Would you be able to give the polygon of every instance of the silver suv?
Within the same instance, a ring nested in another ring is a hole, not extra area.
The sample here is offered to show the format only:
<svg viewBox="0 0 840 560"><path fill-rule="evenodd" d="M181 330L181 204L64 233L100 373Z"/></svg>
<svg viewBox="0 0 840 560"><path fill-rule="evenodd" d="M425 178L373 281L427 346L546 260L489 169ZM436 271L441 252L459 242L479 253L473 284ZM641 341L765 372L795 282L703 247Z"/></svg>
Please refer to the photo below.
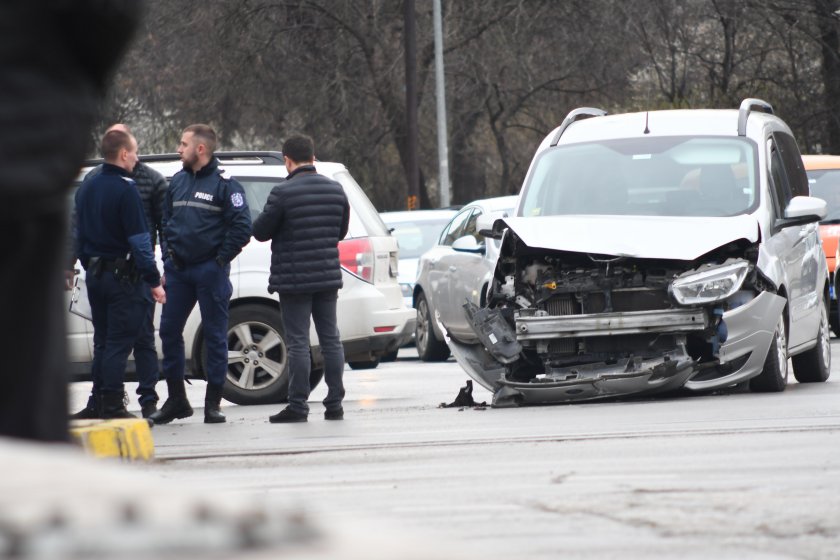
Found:
<svg viewBox="0 0 840 560"><path fill-rule="evenodd" d="M737 110L669 110L607 116L604 111L587 108L575 110L540 145L527 173L515 216L484 223L485 234L503 241L485 306L465 305L472 327L468 335L450 331L449 344L457 360L479 383L493 391L495 406L575 401L685 389L702 392L746 383L754 391L783 391L787 382L789 356L798 382L825 382L830 372L828 272L816 224L826 213L826 202L809 196L808 182L794 137L765 101L747 98Z"/></svg>
<svg viewBox="0 0 840 560"><path fill-rule="evenodd" d="M376 367L381 356L394 351L411 338L414 328L414 309L405 308L397 278L397 244L367 196L342 164L318 161L316 167L317 171L341 183L352 207L348 235L339 245L344 287L338 292L338 324L347 360L352 368L363 369ZM270 261L270 242L261 243L253 239L231 264L231 282L233 286L228 333L229 359L224 398L238 404L261 404L281 401L287 398L288 359L279 309L278 296L267 292ZM227 176L236 178L243 186L253 219L261 212L271 189L285 180L287 173L280 152L221 152L216 154ZM92 354L92 324L76 315L68 313L69 349L72 373L88 375ZM184 337L189 376L203 378L203 339L199 311L197 305L185 326ZM141 160L158 170L168 179L183 167L177 153L157 156L141 156ZM311 382L313 386L319 382L323 372L314 324L311 330L313 365ZM248 360L242 350L255 344L266 358L258 363ZM86 298L86 290L74 292L82 299ZM81 179L90 170L89 166L82 170ZM79 283L83 288L84 274L82 270ZM158 306L155 321L157 327L160 314Z"/></svg>

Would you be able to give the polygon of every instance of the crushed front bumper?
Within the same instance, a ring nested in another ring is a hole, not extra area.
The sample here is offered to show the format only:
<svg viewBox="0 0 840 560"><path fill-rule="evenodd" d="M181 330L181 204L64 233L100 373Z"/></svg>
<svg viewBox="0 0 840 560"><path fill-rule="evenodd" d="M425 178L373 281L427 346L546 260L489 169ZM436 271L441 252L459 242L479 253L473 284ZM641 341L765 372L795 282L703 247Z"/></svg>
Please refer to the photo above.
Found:
<svg viewBox="0 0 840 560"><path fill-rule="evenodd" d="M565 403L623 396L636 396L669 391L682 387L696 391L710 390L734 385L760 373L773 336L774 329L784 306L784 298L765 291L749 302L723 314L723 320L728 330L728 338L721 347L719 357L721 365L741 363L736 371L711 377L706 373L702 381L691 381L702 370L682 345L653 358L627 358L612 364L600 363L568 368L524 382L507 378L505 366L497 360L481 345L464 344L450 338L444 326L438 322L453 355L468 375L493 393L493 406L498 407L532 404ZM556 317L529 317L516 319L516 338L526 344L530 341L573 336L604 336L646 332L685 333L706 329L705 313L696 309L677 310Z"/></svg>

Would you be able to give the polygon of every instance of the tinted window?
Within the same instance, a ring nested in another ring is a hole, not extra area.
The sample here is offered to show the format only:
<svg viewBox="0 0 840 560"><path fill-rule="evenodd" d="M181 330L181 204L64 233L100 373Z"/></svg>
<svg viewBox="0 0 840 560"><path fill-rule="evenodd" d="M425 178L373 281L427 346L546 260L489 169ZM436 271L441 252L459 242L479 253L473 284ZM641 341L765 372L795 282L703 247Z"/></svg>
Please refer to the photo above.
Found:
<svg viewBox="0 0 840 560"><path fill-rule="evenodd" d="M792 196L808 196L809 193L807 177L798 147L793 137L787 134L778 132L773 134L774 139L782 161L785 167L790 189Z"/></svg>
<svg viewBox="0 0 840 560"><path fill-rule="evenodd" d="M362 189L348 172L343 171L336 174L333 178L341 183L348 198L351 208L351 229L347 237L357 237L366 235L360 232L354 232L353 226L354 214L356 215L358 225L362 226L368 236L389 236L389 232L387 227L382 220L377 211Z"/></svg>
<svg viewBox="0 0 840 560"><path fill-rule="evenodd" d="M450 224L441 236L440 244L448 246L452 244L457 239L463 236L467 226L468 220L472 211L472 208L463 210L453 218Z"/></svg>
<svg viewBox="0 0 840 560"><path fill-rule="evenodd" d="M726 137L662 137L625 139L557 146L544 152L537 160L524 188L521 216L576 214L694 216L727 216L745 213L756 204L756 145L747 139Z"/></svg>
<svg viewBox="0 0 840 560"><path fill-rule="evenodd" d="M284 179L258 178L253 179L247 178L236 177L236 179L242 186L245 193L247 203L249 207L252 223L263 210L269 194L274 187L284 181Z"/></svg>

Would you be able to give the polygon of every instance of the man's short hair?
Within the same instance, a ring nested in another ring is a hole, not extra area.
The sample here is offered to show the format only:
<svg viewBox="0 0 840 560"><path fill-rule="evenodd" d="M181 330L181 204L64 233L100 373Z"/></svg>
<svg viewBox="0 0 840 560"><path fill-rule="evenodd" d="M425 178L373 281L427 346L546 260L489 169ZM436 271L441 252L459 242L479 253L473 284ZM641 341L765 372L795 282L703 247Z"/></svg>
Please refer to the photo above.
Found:
<svg viewBox="0 0 840 560"><path fill-rule="evenodd" d="M314 161L314 144L312 139L307 136L298 135L287 138L282 147L282 154L296 163L310 162Z"/></svg>
<svg viewBox="0 0 840 560"><path fill-rule="evenodd" d="M211 156L215 152L217 143L217 135L215 131L211 126L204 124L193 124L184 129L183 133L191 132L198 142L204 144Z"/></svg>
<svg viewBox="0 0 840 560"><path fill-rule="evenodd" d="M120 130L111 130L103 136L101 144L101 156L107 161L113 161L117 160L122 149L131 150L132 144L130 135Z"/></svg>

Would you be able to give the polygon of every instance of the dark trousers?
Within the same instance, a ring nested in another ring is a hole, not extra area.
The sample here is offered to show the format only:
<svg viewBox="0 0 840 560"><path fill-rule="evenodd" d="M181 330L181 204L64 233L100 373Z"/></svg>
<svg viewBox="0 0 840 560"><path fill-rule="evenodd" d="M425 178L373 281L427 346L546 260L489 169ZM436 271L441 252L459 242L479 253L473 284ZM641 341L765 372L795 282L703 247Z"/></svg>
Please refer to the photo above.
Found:
<svg viewBox="0 0 840 560"><path fill-rule="evenodd" d="M183 266L180 270L176 270L170 258L164 262L166 303L163 307L159 332L163 350L162 375L168 380L184 379L185 373L185 352L183 334L185 324L196 303L198 303L201 315L203 335L206 349L206 361L205 368L208 384L222 386L225 382L228 360L227 330L230 298L232 294L232 286L229 279L230 265L222 267L213 260ZM194 361L201 356L193 356Z"/></svg>
<svg viewBox="0 0 840 560"><path fill-rule="evenodd" d="M124 389L123 381L128 357L138 340L151 296L149 286L141 281L132 283L117 280L112 272L103 272L100 276L90 275L86 277L87 290L91 308L94 331L93 342L94 348L92 372L94 392L123 394Z"/></svg>
<svg viewBox="0 0 840 560"><path fill-rule="evenodd" d="M310 315L314 323L324 359L324 379L328 388L328 393L322 404L329 410L339 409L345 394L343 383L344 355L339 333L336 314L337 290L331 290L306 294L281 294L280 299L281 314L289 356L289 408L296 412L307 414L309 409L307 401L310 393Z"/></svg>
<svg viewBox="0 0 840 560"><path fill-rule="evenodd" d="M67 312L64 287L64 237L66 225L65 195L51 197L30 197L27 207L20 206L21 211L14 216L13 207L4 215L0 209L0 238L8 240L2 260L3 272L0 276L0 314L14 334L0 338L0 349L4 362L0 369L0 435L45 441L67 441L69 437L67 426L66 323ZM56 210L35 215L24 208L43 208L49 201Z"/></svg>
<svg viewBox="0 0 840 560"><path fill-rule="evenodd" d="M153 299L149 299L145 311L144 318L138 338L134 346L134 357L138 382L137 394L138 400L141 405L151 401L158 401L158 396L155 388L159 378L159 369L158 358L155 343L154 314L156 305Z"/></svg>

